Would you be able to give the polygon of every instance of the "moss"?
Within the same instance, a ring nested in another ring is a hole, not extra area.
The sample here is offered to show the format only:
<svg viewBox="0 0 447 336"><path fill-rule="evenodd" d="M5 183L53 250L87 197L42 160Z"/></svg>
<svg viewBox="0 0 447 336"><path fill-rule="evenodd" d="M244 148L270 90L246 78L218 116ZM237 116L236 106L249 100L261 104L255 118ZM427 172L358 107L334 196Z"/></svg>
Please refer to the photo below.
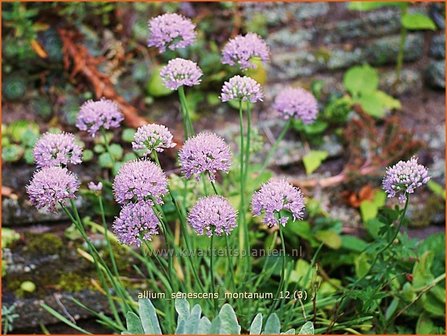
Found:
<svg viewBox="0 0 447 336"><path fill-rule="evenodd" d="M129 266L133 264L133 261L131 256L127 249L120 244L116 242L111 240L112 249L118 271L122 271L129 270ZM103 249L103 258L109 267L112 268L109 250L106 245Z"/></svg>
<svg viewBox="0 0 447 336"><path fill-rule="evenodd" d="M25 239L27 250L32 253L52 254L56 254L60 252L63 247L63 243L62 239L58 236L54 234L50 233L37 234L31 233L25 233Z"/></svg>
<svg viewBox="0 0 447 336"><path fill-rule="evenodd" d="M91 283L87 277L83 277L75 273L65 273L60 276L57 286L59 289L72 292L78 292L87 289L91 288L92 289L93 287Z"/></svg>

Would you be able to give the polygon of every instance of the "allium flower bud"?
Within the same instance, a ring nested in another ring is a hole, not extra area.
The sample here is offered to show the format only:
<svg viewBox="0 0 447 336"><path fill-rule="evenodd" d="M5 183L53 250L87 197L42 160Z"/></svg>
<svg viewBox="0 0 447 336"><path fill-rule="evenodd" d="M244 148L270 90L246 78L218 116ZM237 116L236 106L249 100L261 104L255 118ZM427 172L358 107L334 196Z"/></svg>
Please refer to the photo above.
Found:
<svg viewBox="0 0 447 336"><path fill-rule="evenodd" d="M195 26L191 21L191 20L181 15L173 13L166 14L160 15L149 21L149 32L148 47L157 47L160 52L164 52L167 48L173 50L180 48L184 48L192 44L196 40Z"/></svg>
<svg viewBox="0 0 447 336"><path fill-rule="evenodd" d="M173 136L166 126L155 124L148 124L140 127L135 134L134 138L134 142L132 142L132 146L134 150L143 150L145 155L150 155L154 150L158 152L163 152L167 148L171 148L177 146L173 141Z"/></svg>
<svg viewBox="0 0 447 336"><path fill-rule="evenodd" d="M310 124L316 120L318 112L318 104L314 96L309 92L301 88L294 88L288 87L279 93L276 98L273 106L281 115L285 119L294 118L302 120L304 124Z"/></svg>
<svg viewBox="0 0 447 336"><path fill-rule="evenodd" d="M255 68L256 66L251 62L253 58L260 58L265 63L269 61L269 48L263 39L258 35L254 33L249 33L244 36L239 35L229 41L225 46L222 53L222 64L239 65L241 69Z"/></svg>
<svg viewBox="0 0 447 336"><path fill-rule="evenodd" d="M253 79L246 76L242 77L238 75L229 79L229 81L225 82L222 88L221 98L222 102L226 102L231 100L235 100L248 101L254 103L258 101L262 101L263 97L263 93L260 84Z"/></svg>
<svg viewBox="0 0 447 336"><path fill-rule="evenodd" d="M162 196L168 192L167 185L167 180L165 175L159 166L152 162L147 160L138 160L125 163L120 169L113 183L113 188L116 201L121 204L125 204L130 202L143 201L149 201L154 200L157 204L162 204Z"/></svg>
<svg viewBox="0 0 447 336"><path fill-rule="evenodd" d="M418 164L418 160L416 157L412 157L409 161L400 161L392 167L388 167L383 182L383 187L389 198L398 196L400 202L405 202L406 200L407 194L412 194L419 187L427 183L430 179L427 168L422 165Z"/></svg>
<svg viewBox="0 0 447 336"><path fill-rule="evenodd" d="M188 222L199 235L205 234L209 236L214 235L220 236L223 234L229 235L236 226L236 211L228 201L228 200L220 196L210 196L201 198L191 210L188 216Z"/></svg>
<svg viewBox="0 0 447 336"><path fill-rule="evenodd" d="M195 176L198 180L200 173L208 173L211 180L215 180L215 176L216 172L221 171L228 172L231 166L232 155L229 147L222 138L211 132L202 132L187 140L179 153L181 168L182 173L188 178Z"/></svg>
<svg viewBox="0 0 447 336"><path fill-rule="evenodd" d="M115 234L121 243L129 245L140 247L142 240L151 240L153 235L157 235L159 231L158 230L159 221L152 208L152 202L141 201L141 202L126 204L121 210L119 217L116 217L112 228Z"/></svg>
<svg viewBox="0 0 447 336"><path fill-rule="evenodd" d="M67 133L54 134L50 133L46 133L36 142L33 153L36 163L39 168L72 164L80 164L82 161L82 150L80 146L75 143L75 138L73 134Z"/></svg>
<svg viewBox="0 0 447 336"><path fill-rule="evenodd" d="M180 58L175 58L177 59L170 60L167 65L162 68L160 72L160 75L166 87L172 90L176 90L182 86L194 86L200 84L201 80L201 76L203 75L202 71L194 61L187 60Z"/></svg>
<svg viewBox="0 0 447 336"><path fill-rule="evenodd" d="M294 220L299 220L303 218L304 210L304 199L300 190L293 186L283 179L272 179L261 187L261 189L253 195L252 202L252 211L253 215L258 216L264 212L264 223L271 227L280 224L284 226L287 222L288 218L287 216L281 216L281 211L286 210L293 215Z"/></svg>
<svg viewBox="0 0 447 336"><path fill-rule="evenodd" d="M110 100L102 98L100 101L87 100L81 107L77 119L76 125L79 130L88 132L93 137L101 128L108 129L118 128L121 122L124 118L117 104Z"/></svg>
<svg viewBox="0 0 447 336"><path fill-rule="evenodd" d="M31 202L38 210L43 209L52 212L56 212L56 206L60 203L64 204L66 200L76 198L75 193L78 191L80 184L76 176L65 168L57 167L46 167L36 172L33 176L29 184L26 188Z"/></svg>
<svg viewBox="0 0 447 336"><path fill-rule="evenodd" d="M103 186L102 182L98 182L96 185L94 182L89 182L88 185L89 190L94 192L98 192L102 191Z"/></svg>

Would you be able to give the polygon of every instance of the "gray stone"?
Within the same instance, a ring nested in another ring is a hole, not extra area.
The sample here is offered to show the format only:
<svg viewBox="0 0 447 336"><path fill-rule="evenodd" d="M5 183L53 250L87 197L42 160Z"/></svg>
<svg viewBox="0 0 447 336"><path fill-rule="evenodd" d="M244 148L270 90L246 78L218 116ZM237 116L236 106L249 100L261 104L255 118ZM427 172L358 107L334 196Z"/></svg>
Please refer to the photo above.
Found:
<svg viewBox="0 0 447 336"><path fill-rule="evenodd" d="M434 36L431 42L430 49L430 56L436 59L440 59L440 60L445 58L445 36L444 34L440 34Z"/></svg>
<svg viewBox="0 0 447 336"><path fill-rule="evenodd" d="M376 65L383 65L395 63L398 55L400 43L400 38L399 34L394 36L389 36L378 39L374 41L365 48L364 53L365 60L371 64ZM408 62L415 61L423 57L424 38L422 34L411 34L407 36L404 51L404 61Z"/></svg>
<svg viewBox="0 0 447 336"><path fill-rule="evenodd" d="M363 52L360 48L356 48L355 50L349 51L338 49L334 50L330 53L330 57L326 65L327 69L332 70L336 70L346 68L354 65L359 63L363 56Z"/></svg>
<svg viewBox="0 0 447 336"><path fill-rule="evenodd" d="M310 52L304 51L299 52L273 53L271 63L268 69L268 75L270 79L277 80L292 79L301 76L309 76L324 68L324 62L318 59L317 56Z"/></svg>
<svg viewBox="0 0 447 336"><path fill-rule="evenodd" d="M396 73L394 70L382 73L381 72L380 79L380 88L386 92L392 92L397 95L401 95L407 93L414 92L418 92L422 87L422 76L420 72L415 70L407 69L402 69L400 76L400 81L395 85L397 77Z"/></svg>
<svg viewBox="0 0 447 336"><path fill-rule="evenodd" d="M384 35L396 33L400 30L400 16L398 10L389 9L381 11L375 11L361 16L360 18L347 21L338 21L327 25L319 32L323 37L323 42L328 43L355 42L352 40L357 39L384 36Z"/></svg>
<svg viewBox="0 0 447 336"><path fill-rule="evenodd" d="M266 40L268 45L270 46L272 50L283 49L294 49L308 47L313 38L315 34L315 29L303 30L300 29L293 31L289 28L285 28L270 34L268 36Z"/></svg>
<svg viewBox="0 0 447 336"><path fill-rule="evenodd" d="M431 61L428 66L426 72L426 80L428 85L433 88L440 89L444 89L445 87L445 62L443 61Z"/></svg>

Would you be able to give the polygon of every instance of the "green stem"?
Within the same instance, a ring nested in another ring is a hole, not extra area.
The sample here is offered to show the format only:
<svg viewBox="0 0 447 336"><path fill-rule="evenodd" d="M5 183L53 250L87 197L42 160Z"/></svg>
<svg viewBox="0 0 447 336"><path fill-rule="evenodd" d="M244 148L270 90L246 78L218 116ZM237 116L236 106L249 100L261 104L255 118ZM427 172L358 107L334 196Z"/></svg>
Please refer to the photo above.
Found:
<svg viewBox="0 0 447 336"><path fill-rule="evenodd" d="M179 98L181 106L183 113L185 131L186 137L184 138L188 138L193 135L194 135L194 131L193 126L191 121L188 107L185 93L184 88L182 85L178 90Z"/></svg>
<svg viewBox="0 0 447 336"><path fill-rule="evenodd" d="M398 84L400 81L401 72L403 64L404 56L405 46L407 35L407 29L402 25L401 24L400 36L400 40L399 49L397 57L396 68L396 80L395 84ZM401 17L403 17L407 12L407 6L404 6L401 10Z"/></svg>
<svg viewBox="0 0 447 336"><path fill-rule="evenodd" d="M106 150L110 157L113 164L114 166L115 162L115 159L111 152L107 137L106 133L104 128L101 128L101 132L106 149Z"/></svg>
<svg viewBox="0 0 447 336"><path fill-rule="evenodd" d="M105 216L105 214L102 197L99 193L98 195L98 199L100 208L102 222L104 229L104 236L109 252L113 270L115 274L116 277L119 278L119 274L115 258L113 251L112 246L108 237L108 228Z"/></svg>
<svg viewBox="0 0 447 336"><path fill-rule="evenodd" d="M244 174L243 178L244 192L246 192L247 184L248 172L250 164L250 153L251 131L251 105L247 102L247 133L246 137L247 137L246 143L244 165ZM250 249L249 232L248 228L249 222L245 221L245 230L244 232L245 236L246 258L246 263L245 261L247 273L249 276L251 273L251 264L249 255ZM246 195L244 195L244 200L243 217L245 218L247 203L245 199Z"/></svg>
<svg viewBox="0 0 447 336"><path fill-rule="evenodd" d="M214 308L217 313L218 308L218 304L216 299L214 296L215 291L214 282L214 267L213 263L214 247L213 243L214 239L214 232L212 229L212 233L210 239L210 279L211 291L213 294L213 298Z"/></svg>
<svg viewBox="0 0 447 336"><path fill-rule="evenodd" d="M258 174L259 177L264 171L270 162L271 159L277 148L279 144L283 139L285 135L289 129L292 123L292 119L289 119L284 126L281 132L270 149L267 155L263 165L260 170Z"/></svg>

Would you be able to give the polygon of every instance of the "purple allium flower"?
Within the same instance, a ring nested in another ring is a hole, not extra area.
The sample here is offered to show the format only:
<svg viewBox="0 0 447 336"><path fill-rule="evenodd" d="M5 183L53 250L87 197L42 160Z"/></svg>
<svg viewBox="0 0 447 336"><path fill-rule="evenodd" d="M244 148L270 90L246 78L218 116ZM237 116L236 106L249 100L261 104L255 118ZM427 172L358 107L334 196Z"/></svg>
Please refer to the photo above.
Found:
<svg viewBox="0 0 447 336"><path fill-rule="evenodd" d="M253 79L246 76L242 77L237 75L225 82L222 88L221 99L224 103L225 102L236 99L243 101L248 101L254 103L258 101L262 101L263 97L263 93L260 84Z"/></svg>
<svg viewBox="0 0 447 336"><path fill-rule="evenodd" d="M102 190L103 186L102 182L99 182L96 184L92 181L88 183L88 187L90 191L97 192L103 191Z"/></svg>
<svg viewBox="0 0 447 336"><path fill-rule="evenodd" d="M264 63L269 61L269 48L263 39L258 35L254 33L249 33L244 36L239 35L229 41L225 46L222 53L222 64L239 65L241 69L255 68L256 67L251 61L254 57L260 58Z"/></svg>
<svg viewBox="0 0 447 336"><path fill-rule="evenodd" d="M220 236L225 233L225 234L229 235L236 226L236 211L228 201L228 200L221 196L210 196L201 198L193 207L189 213L188 218L188 222L199 235L205 234L209 236L214 235Z"/></svg>
<svg viewBox="0 0 447 336"><path fill-rule="evenodd" d="M113 183L113 188L116 201L121 204L138 201L151 201L152 199L158 204L162 203L162 196L167 193L167 179L161 168L151 161L145 160L137 160L125 163L120 169Z"/></svg>
<svg viewBox="0 0 447 336"><path fill-rule="evenodd" d="M280 211L286 210L292 213L294 220L299 220L303 218L304 210L304 200L301 190L293 186L283 179L272 179L263 185L260 190L253 195L252 202L252 211L255 216L259 216L263 211L265 214L264 219L264 223L270 227L281 224L285 226L289 217L281 215Z"/></svg>
<svg viewBox="0 0 447 336"><path fill-rule="evenodd" d="M390 198L398 196L400 202L405 202L408 194L414 193L415 189L427 183L430 179L427 168L422 165L418 164L418 158L414 157L407 161L400 161L392 167L388 167L383 182L383 188Z"/></svg>
<svg viewBox="0 0 447 336"><path fill-rule="evenodd" d="M273 107L281 114L284 119L294 118L301 119L304 124L310 124L316 120L318 112L318 104L314 96L309 92L301 88L296 88L288 87L283 90L277 95Z"/></svg>
<svg viewBox="0 0 447 336"><path fill-rule="evenodd" d="M81 107L77 119L76 126L82 131L87 131L91 136L95 136L102 126L105 129L117 128L124 118L117 104L110 100L109 100L103 98L97 101L87 100Z"/></svg>
<svg viewBox="0 0 447 336"><path fill-rule="evenodd" d="M65 166L69 164L80 164L82 161L82 148L76 144L74 135L69 133L51 134L53 133L45 133L37 142L34 148L33 154L38 168L64 165Z"/></svg>
<svg viewBox="0 0 447 336"><path fill-rule="evenodd" d="M164 125L152 124L148 124L140 127L135 134L134 138L134 142L132 142L132 146L134 150L143 150L146 155L152 154L152 151L163 152L165 148L171 148L177 146L173 141L173 136L169 130Z"/></svg>
<svg viewBox="0 0 447 336"><path fill-rule="evenodd" d="M216 172L221 171L228 172L231 165L232 155L229 147L222 138L211 132L202 132L187 140L179 153L180 164L182 173L188 178L194 175L198 180L201 173L205 173L209 174L210 179L214 181Z"/></svg>
<svg viewBox="0 0 447 336"><path fill-rule="evenodd" d="M52 212L56 212L56 206L60 203L64 204L67 199L72 199L76 198L75 194L79 188L80 184L76 176L65 168L57 167L47 167L35 172L29 184L26 188L31 202L38 210L43 209Z"/></svg>
<svg viewBox="0 0 447 336"><path fill-rule="evenodd" d="M201 76L203 75L202 71L194 61L187 60L180 58L175 58L177 59L170 60L167 65L162 68L160 72L160 75L166 87L172 90L176 90L182 86L194 86L200 84L201 80Z"/></svg>
<svg viewBox="0 0 447 336"><path fill-rule="evenodd" d="M159 231L158 230L159 221L152 208L152 202L141 201L139 202L126 204L121 210L118 218L117 216L112 227L115 234L121 243L128 245L131 245L139 247L142 240L151 240L153 235L157 235Z"/></svg>
<svg viewBox="0 0 447 336"><path fill-rule="evenodd" d="M166 14L160 15L149 21L149 32L148 47L157 47L160 52L164 52L167 48L173 50L180 48L184 48L192 44L196 40L195 26L191 21L191 20L181 15L173 13Z"/></svg>

